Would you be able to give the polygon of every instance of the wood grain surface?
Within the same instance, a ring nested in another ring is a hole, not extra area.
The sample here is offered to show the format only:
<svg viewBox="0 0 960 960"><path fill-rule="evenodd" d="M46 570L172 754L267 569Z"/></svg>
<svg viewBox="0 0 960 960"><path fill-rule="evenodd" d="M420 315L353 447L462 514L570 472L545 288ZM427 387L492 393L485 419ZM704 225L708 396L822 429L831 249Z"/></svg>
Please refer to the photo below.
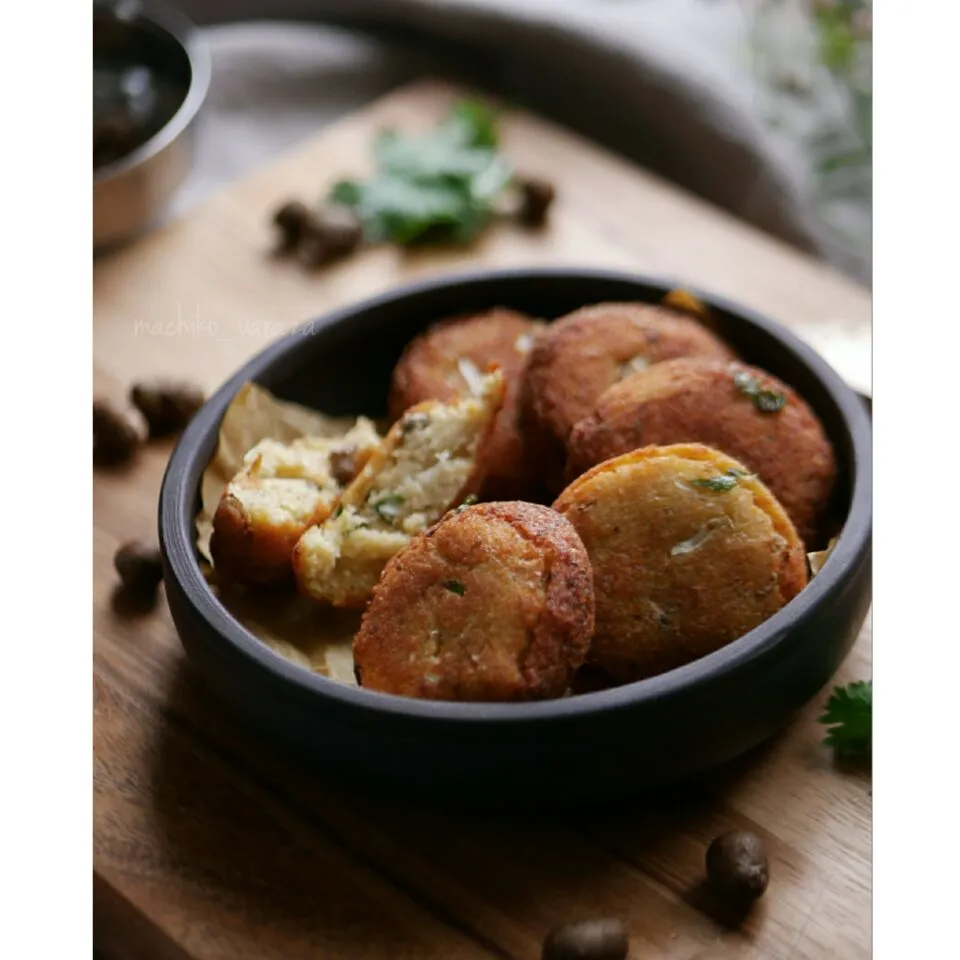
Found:
<svg viewBox="0 0 960 960"><path fill-rule="evenodd" d="M233 722L205 693L186 664L162 596L154 611L120 610L114 603L113 553L123 540L155 533L157 493L170 444L150 444L131 467L94 477L94 885L96 947L110 960L221 960L537 958L547 930L572 918L614 914L628 921L632 957L671 960L859 960L870 956L870 772L836 768L815 721L823 698L811 704L782 736L726 769L640 803L556 818L481 818L400 807L388 797L357 796L303 774ZM94 264L94 374L97 393L122 399L132 380L149 375L185 375L212 389L262 346L313 315L420 276L475 267L564 263L629 268L676 277L765 311L807 338L860 390L870 387L870 301L867 292L841 276L569 133L522 112L508 112L502 121L506 148L521 169L554 177L560 194L550 230L540 234L500 226L469 250L409 254L378 248L314 275L270 256L269 213L284 198L317 196L332 179L367 168L371 138L382 125L430 125L459 92L427 80L397 92L335 126L259 173L228 188L188 218ZM704 852L713 836L731 826L750 826L768 839L772 858L771 888L752 916L732 928L702 889ZM871 670L868 626L836 680L867 677Z"/></svg>

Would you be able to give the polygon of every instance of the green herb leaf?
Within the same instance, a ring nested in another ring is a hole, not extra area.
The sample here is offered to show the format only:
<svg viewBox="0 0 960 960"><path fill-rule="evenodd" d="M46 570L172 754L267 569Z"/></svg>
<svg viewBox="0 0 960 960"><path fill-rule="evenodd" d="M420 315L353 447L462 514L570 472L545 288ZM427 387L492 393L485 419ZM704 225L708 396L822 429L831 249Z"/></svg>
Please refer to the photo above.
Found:
<svg viewBox="0 0 960 960"><path fill-rule="evenodd" d="M496 148L499 142L499 137L495 113L484 102L471 98L460 100L454 105L449 115L442 124L442 130L454 139L470 146Z"/></svg>
<svg viewBox="0 0 960 960"><path fill-rule="evenodd" d="M754 476L746 472L731 468L721 475L705 478L696 478L691 482L697 486L715 492L727 492L733 489L736 485L739 479Z"/></svg>
<svg viewBox="0 0 960 960"><path fill-rule="evenodd" d="M872 681L852 682L844 687L836 687L827 702L824 713L818 720L829 727L823 743L833 747L836 753L843 756L868 756L872 749Z"/></svg>
<svg viewBox="0 0 960 960"><path fill-rule="evenodd" d="M461 243L473 239L491 220L495 202L512 180L512 168L497 150L496 116L483 104L473 100L458 103L435 131L424 136L408 136L391 129L380 134L373 145L378 172L366 182L342 181L331 190L329 200L353 208L364 226L365 237L370 241L389 241L403 246L426 241Z"/></svg>
<svg viewBox="0 0 960 960"><path fill-rule="evenodd" d="M388 493L383 496L371 504L374 510L382 520L393 525L399 515L400 508L404 502L404 497L396 493Z"/></svg>
<svg viewBox="0 0 960 960"><path fill-rule="evenodd" d="M449 591L461 597L465 594L465 587L460 581L456 580L443 581L443 586Z"/></svg>
<svg viewBox="0 0 960 960"><path fill-rule="evenodd" d="M430 421L429 416L423 412L407 413L402 419L401 428L401 433L405 436L414 431L422 428L428 425Z"/></svg>
<svg viewBox="0 0 960 960"><path fill-rule="evenodd" d="M473 494L469 494L464 499L461 504L454 509L453 513L459 513L478 502L478 497Z"/></svg>
<svg viewBox="0 0 960 960"><path fill-rule="evenodd" d="M819 35L818 42L820 59L832 72L843 74L850 70L856 57L857 40L852 21L858 5L854 3L839 3L830 6L818 5L813 14Z"/></svg>
<svg viewBox="0 0 960 960"><path fill-rule="evenodd" d="M338 518L343 514L344 508L342 503L338 503L338 504L334 512L334 519Z"/></svg>
<svg viewBox="0 0 960 960"><path fill-rule="evenodd" d="M332 188L329 194L329 199L332 203L350 207L356 206L360 201L362 194L362 187L359 182L351 180L343 180L336 183Z"/></svg>
<svg viewBox="0 0 960 960"><path fill-rule="evenodd" d="M787 405L787 396L783 393L765 388L758 378L745 371L741 371L734 375L734 386L742 393L751 398L757 410L764 413L777 413Z"/></svg>
<svg viewBox="0 0 960 960"><path fill-rule="evenodd" d="M442 131L423 137L406 137L396 131L387 131L379 135L374 144L374 153L380 172L395 175L414 182L446 178L453 180L472 177L486 170L496 156L492 149L467 146L445 137Z"/></svg>

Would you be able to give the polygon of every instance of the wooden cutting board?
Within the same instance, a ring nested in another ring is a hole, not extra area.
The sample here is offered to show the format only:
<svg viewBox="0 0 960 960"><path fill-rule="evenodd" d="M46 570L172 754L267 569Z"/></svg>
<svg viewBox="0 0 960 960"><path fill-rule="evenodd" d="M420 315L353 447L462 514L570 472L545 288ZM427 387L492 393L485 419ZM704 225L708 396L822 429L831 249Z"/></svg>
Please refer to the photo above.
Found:
<svg viewBox="0 0 960 960"><path fill-rule="evenodd" d="M94 477L94 848L95 938L104 958L219 960L538 958L543 935L556 924L580 916L617 914L631 926L633 959L854 960L870 957L870 774L835 768L816 721L822 696L777 740L728 768L641 804L554 819L485 819L398 807L389 797L355 796L309 777L233 727L193 678L162 600L154 612L125 617L113 609L113 552L129 537L154 535L159 484L170 447L153 445L128 470ZM367 168L371 138L384 124L415 128L431 125L459 93L443 83L427 81L407 87L339 123L252 177L232 185L189 217L94 265L95 390L120 399L138 376L177 374L214 388L243 361L293 325L329 309L417 277L476 267L562 263L627 268L679 278L769 313L810 341L858 388L870 389L870 300L867 292L838 274L554 125L513 110L502 120L506 149L521 169L553 177L560 193L550 230L539 235L499 226L471 250L412 254L372 249L333 269L312 275L270 256L269 213L285 198L318 196L332 179ZM715 919L700 893L704 852L711 837L732 826L750 826L767 837L772 855L771 889L744 925L731 930ZM870 676L870 634L866 628L837 682Z"/></svg>

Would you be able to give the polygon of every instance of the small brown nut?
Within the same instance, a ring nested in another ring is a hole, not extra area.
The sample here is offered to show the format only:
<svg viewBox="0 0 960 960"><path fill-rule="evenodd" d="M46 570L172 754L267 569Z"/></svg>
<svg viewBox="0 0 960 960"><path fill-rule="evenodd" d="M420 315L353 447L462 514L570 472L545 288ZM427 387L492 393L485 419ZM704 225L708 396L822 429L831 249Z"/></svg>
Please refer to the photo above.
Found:
<svg viewBox="0 0 960 960"><path fill-rule="evenodd" d="M332 208L313 220L305 229L299 244L298 253L304 265L313 268L321 266L348 255L358 247L362 239L362 228L360 223L352 213L345 208Z"/></svg>
<svg viewBox="0 0 960 960"><path fill-rule="evenodd" d="M351 482L358 472L358 466L356 458L358 452L356 446L349 446L332 451L330 458L330 473L334 480L341 486L345 486Z"/></svg>
<svg viewBox="0 0 960 960"><path fill-rule="evenodd" d="M129 460L144 439L144 430L129 413L118 408L108 401L103 399L93 401L93 454L94 464L117 464Z"/></svg>
<svg viewBox="0 0 960 960"><path fill-rule="evenodd" d="M324 235L318 231L311 229L302 236L296 251L296 255L301 264L308 269L316 269L328 263L330 259Z"/></svg>
<svg viewBox="0 0 960 960"><path fill-rule="evenodd" d="M312 211L302 201L289 201L280 206L273 215L273 223L277 229L279 236L279 249L286 251L295 249L299 244L305 232L314 218Z"/></svg>
<svg viewBox="0 0 960 960"><path fill-rule="evenodd" d="M601 918L562 925L554 929L544 940L541 960L626 960L629 948L629 937L627 929L623 922L614 918Z"/></svg>
<svg viewBox="0 0 960 960"><path fill-rule="evenodd" d="M749 830L735 830L717 837L709 846L706 856L706 869L708 881L715 892L726 900L738 905L748 905L763 895L767 888L769 880L769 861L764 842L759 836Z"/></svg>
<svg viewBox="0 0 960 960"><path fill-rule="evenodd" d="M156 545L142 540L135 540L123 544L114 556L114 565L124 589L140 593L148 593L155 590L162 580L163 572L160 551Z"/></svg>
<svg viewBox="0 0 960 960"><path fill-rule="evenodd" d="M519 181L518 185L520 190L521 201L518 213L518 219L524 224L531 227L541 227L546 221L548 213L556 195L555 186L550 182L540 178L527 178Z"/></svg>
<svg viewBox="0 0 960 960"><path fill-rule="evenodd" d="M362 225L356 215L349 208L341 206L332 206L324 211L319 218L320 230L325 236L328 249L331 257L340 257L350 255L360 244L363 237Z"/></svg>
<svg viewBox="0 0 960 960"><path fill-rule="evenodd" d="M197 386L188 382L163 380L159 379L135 384L130 391L130 400L141 412L148 424L151 437L161 437L180 431L186 426L205 401L204 392Z"/></svg>

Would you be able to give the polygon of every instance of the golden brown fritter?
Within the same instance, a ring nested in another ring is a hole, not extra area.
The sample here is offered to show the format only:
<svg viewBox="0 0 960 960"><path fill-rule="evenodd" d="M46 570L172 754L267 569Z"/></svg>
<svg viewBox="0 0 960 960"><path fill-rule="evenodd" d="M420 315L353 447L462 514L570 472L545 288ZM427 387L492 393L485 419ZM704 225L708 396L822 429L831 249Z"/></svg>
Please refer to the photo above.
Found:
<svg viewBox="0 0 960 960"><path fill-rule="evenodd" d="M483 485L487 460L486 452L506 388L501 374L497 371L483 377L478 396L462 396L446 404L429 400L408 410L389 432L382 445L342 495L330 516L301 535L293 553L293 567L298 587L306 596L337 606L365 606L387 561L418 534Z"/></svg>
<svg viewBox="0 0 960 960"><path fill-rule="evenodd" d="M532 443L536 442L541 461L554 473L563 468L566 440L572 427L591 412L596 400L608 388L630 374L669 359L688 356L707 356L731 360L735 356L731 348L695 319L662 306L639 303L604 303L581 308L555 321L537 338L528 363L521 396L521 422Z"/></svg>
<svg viewBox="0 0 960 960"><path fill-rule="evenodd" d="M787 511L804 541L812 545L818 542L818 531L835 486L837 469L833 449L818 418L802 398L783 382L756 367L701 358L686 358L664 362L615 384L600 397L591 414L575 425L568 442L569 476L575 476L596 464L629 451L651 445L691 442L706 444L742 461L767 485Z"/></svg>
<svg viewBox="0 0 960 960"><path fill-rule="evenodd" d="M575 526L589 554L593 570L597 623L588 661L624 682L661 674L713 652L740 637L773 615L808 583L804 548L790 519L769 490L738 461L698 443L640 449L598 465L569 485L553 506Z"/></svg>
<svg viewBox="0 0 960 960"><path fill-rule="evenodd" d="M469 701L524 701L564 696L588 651L594 623L594 603L590 563L584 546L568 521L547 507L517 501L480 504L453 511L428 531L416 537L386 566L354 642L354 658L361 686L383 692L418 698Z"/></svg>
<svg viewBox="0 0 960 960"><path fill-rule="evenodd" d="M287 444L271 439L261 441L245 454L242 468L225 488L214 516L210 549L218 579L251 584L263 584L290 580L292 573L291 556L298 539L312 524L320 522L328 515L345 486L380 446L381 440L371 421L361 418L343 438L304 437Z"/></svg>
<svg viewBox="0 0 960 960"><path fill-rule="evenodd" d="M518 405L522 376L534 339L544 324L525 315L505 308L496 308L479 314L445 320L431 327L408 345L394 369L389 396L389 409L392 419L398 419L408 407L429 399L449 400L458 394L475 388L485 370L495 364L506 378L506 395L490 445L488 475L480 494L482 500L520 498L537 494L540 475L535 459L528 455L518 421Z"/></svg>

